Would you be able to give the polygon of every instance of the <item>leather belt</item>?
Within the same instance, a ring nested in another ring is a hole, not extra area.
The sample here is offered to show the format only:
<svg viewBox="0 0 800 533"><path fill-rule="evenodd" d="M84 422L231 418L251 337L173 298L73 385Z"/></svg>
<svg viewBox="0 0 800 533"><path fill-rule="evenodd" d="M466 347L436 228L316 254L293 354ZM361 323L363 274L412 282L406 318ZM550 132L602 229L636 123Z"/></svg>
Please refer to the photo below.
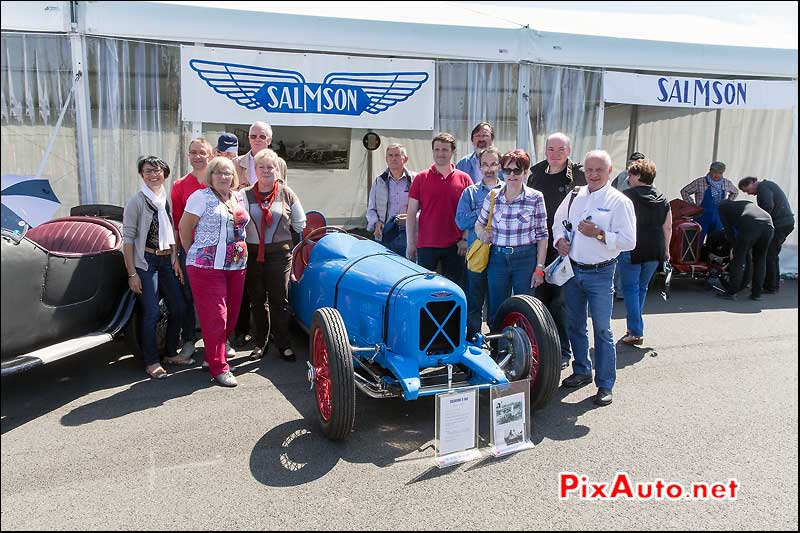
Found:
<svg viewBox="0 0 800 533"><path fill-rule="evenodd" d="M510 246L503 247L494 245L492 245L491 250L498 253L506 255L517 253L521 253L529 249L532 245Z"/></svg>
<svg viewBox="0 0 800 533"><path fill-rule="evenodd" d="M584 270L598 269L606 267L616 263L618 259L614 258L607 261L595 264L586 264L580 263L571 259L570 261L574 267Z"/></svg>
<svg viewBox="0 0 800 533"><path fill-rule="evenodd" d="M150 253L159 256L163 256L172 254L172 249L164 250L157 250L152 248L146 247L145 246L144 250L146 253Z"/></svg>

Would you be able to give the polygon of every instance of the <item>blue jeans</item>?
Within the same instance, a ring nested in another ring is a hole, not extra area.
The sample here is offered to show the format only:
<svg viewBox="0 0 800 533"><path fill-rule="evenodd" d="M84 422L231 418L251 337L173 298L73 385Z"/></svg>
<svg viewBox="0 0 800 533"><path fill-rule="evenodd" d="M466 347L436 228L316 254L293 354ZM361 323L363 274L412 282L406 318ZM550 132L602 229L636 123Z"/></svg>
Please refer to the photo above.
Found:
<svg viewBox="0 0 800 533"><path fill-rule="evenodd" d="M468 287L467 296L467 338L471 339L476 333L481 332L483 306L488 292L488 279L487 268L483 272L478 273L467 270L466 275Z"/></svg>
<svg viewBox="0 0 800 533"><path fill-rule="evenodd" d="M496 246L492 244L487 271L489 298L489 314L488 321L492 325L496 313L502 302L512 295L512 290L514 295L532 295L531 281L537 260L537 248L535 244L514 248L514 254L505 254L500 252Z"/></svg>
<svg viewBox="0 0 800 533"><path fill-rule="evenodd" d="M622 252L619 257L619 268L621 275L627 318L627 329L631 335L641 337L644 327L642 314L649 283L658 266L658 261L650 261L639 264L631 263L631 252Z"/></svg>
<svg viewBox="0 0 800 533"><path fill-rule="evenodd" d="M148 270L136 269L142 284L142 293L138 296L142 314L140 337L141 346L145 367L159 362L160 358L156 343L156 326L160 317L159 301L163 295L169 314L167 325L165 350L167 356L174 356L178 350L180 325L187 309L181 293L180 284L172 268L170 255L159 256L145 252L144 257L148 265Z"/></svg>
<svg viewBox="0 0 800 533"><path fill-rule="evenodd" d="M573 371L577 374L592 374L592 362L589 357L588 312L591 312L594 337L595 382L598 387L612 389L616 379L616 352L611 329L611 321L613 302L613 280L616 262L600 268L586 269L579 268L573 263L574 276L563 285L567 320L567 327L574 358Z"/></svg>
<svg viewBox="0 0 800 533"><path fill-rule="evenodd" d="M184 275L184 283L181 287L179 283L179 285L183 295L186 311L184 312L181 324L181 335L183 342L197 342L196 327L196 319L194 305L194 301L186 268L186 252L179 246L178 258Z"/></svg>
<svg viewBox="0 0 800 533"><path fill-rule="evenodd" d="M382 244L402 257L405 257L406 254L407 238L405 229L403 227L396 238L389 242L382 242Z"/></svg>

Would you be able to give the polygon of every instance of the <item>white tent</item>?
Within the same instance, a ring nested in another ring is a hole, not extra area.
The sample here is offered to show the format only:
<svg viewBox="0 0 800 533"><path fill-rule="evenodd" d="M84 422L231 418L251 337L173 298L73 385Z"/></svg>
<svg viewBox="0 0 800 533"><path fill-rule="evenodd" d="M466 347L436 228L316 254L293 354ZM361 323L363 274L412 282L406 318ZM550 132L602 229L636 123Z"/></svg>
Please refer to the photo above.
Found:
<svg viewBox="0 0 800 533"><path fill-rule="evenodd" d="M441 72L453 73L447 83L487 84L501 87L459 105L463 116L446 118L440 107L452 104L441 85L435 127L455 131L460 147L467 146L470 125L486 118L499 125L498 145L503 149L520 145L541 155L539 147L548 127L568 130L578 140L574 155L598 145L609 150L617 167L623 164L631 147L645 152L659 164L659 185L671 198L690 179L704 174L713 156L728 163L728 175L734 182L747 175L769 178L785 188L797 212L797 112L725 110L721 112L603 104L603 98L586 84L585 93L573 97L585 102L586 130L578 134L559 122L533 115L548 112L531 91L542 65L558 66L559 74L548 79L551 87L573 88L559 77L573 72L593 74L596 82L606 70L651 73L789 80L797 82L797 6L793 16L777 22L766 17L774 6L759 2L761 13L742 20L696 15L705 3L654 3L636 7L622 2L611 10L591 3L485 3L381 2L337 2L255 2L77 2L73 11L70 2L2 2L2 32L69 32L74 69L89 62L106 67L125 54L108 43L147 42L362 56L435 59ZM317 172L292 171L292 183L307 203L319 205L336 219L355 224L366 208L366 169L382 167L382 158L376 153L351 159L349 171ZM96 168L84 162L119 158L112 143L103 148L97 123L88 128L92 134L80 136L81 122L96 113L93 100L82 110L79 92L76 134L80 161L98 187L94 197L81 188L80 200L115 200L126 193L124 186L113 195L95 176L113 174L115 167ZM430 131L380 131L386 143L398 140L408 145L417 170L428 164ZM216 135L226 125L186 124L176 137L158 141L176 150L193 134ZM787 240L786 269L797 270L797 231ZM514 98L505 115L479 100ZM366 130L352 130L351 153L364 153L359 141ZM139 146L153 145L138 131ZM96 40L96 36L110 38L107 44ZM87 82L84 91L97 90Z"/></svg>

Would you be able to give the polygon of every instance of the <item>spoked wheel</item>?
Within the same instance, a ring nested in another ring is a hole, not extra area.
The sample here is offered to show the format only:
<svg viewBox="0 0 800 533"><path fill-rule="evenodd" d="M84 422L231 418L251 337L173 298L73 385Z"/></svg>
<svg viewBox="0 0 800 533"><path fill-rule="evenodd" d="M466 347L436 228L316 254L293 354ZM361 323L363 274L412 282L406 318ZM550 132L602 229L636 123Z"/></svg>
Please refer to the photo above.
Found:
<svg viewBox="0 0 800 533"><path fill-rule="evenodd" d="M322 308L314 312L310 338L311 346L308 378L315 393L318 418L325 436L333 440L342 440L353 430L355 415L355 386L352 355L343 319L337 310L332 308Z"/></svg>
<svg viewBox="0 0 800 533"><path fill-rule="evenodd" d="M531 392L531 408L535 410L545 406L557 388L560 375L560 343L555 324L548 310L538 299L527 295L515 295L503 302L498 310L493 323L492 332L500 332L510 326L519 328L526 333L531 345L531 366L530 370Z"/></svg>

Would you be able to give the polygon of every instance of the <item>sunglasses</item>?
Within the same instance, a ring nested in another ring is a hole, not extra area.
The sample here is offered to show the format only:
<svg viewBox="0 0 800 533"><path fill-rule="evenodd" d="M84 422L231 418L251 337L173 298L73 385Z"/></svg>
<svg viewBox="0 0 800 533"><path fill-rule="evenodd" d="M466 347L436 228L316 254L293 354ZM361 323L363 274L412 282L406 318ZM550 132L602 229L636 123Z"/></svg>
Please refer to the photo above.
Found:
<svg viewBox="0 0 800 533"><path fill-rule="evenodd" d="M263 134L259 135L252 135L252 134L248 136L251 139L257 139L266 140L267 138L267 136Z"/></svg>
<svg viewBox="0 0 800 533"><path fill-rule="evenodd" d="M525 172L525 168L513 168L515 169L507 168L503 168L502 170L504 174L510 175L512 174L517 176L521 175Z"/></svg>

